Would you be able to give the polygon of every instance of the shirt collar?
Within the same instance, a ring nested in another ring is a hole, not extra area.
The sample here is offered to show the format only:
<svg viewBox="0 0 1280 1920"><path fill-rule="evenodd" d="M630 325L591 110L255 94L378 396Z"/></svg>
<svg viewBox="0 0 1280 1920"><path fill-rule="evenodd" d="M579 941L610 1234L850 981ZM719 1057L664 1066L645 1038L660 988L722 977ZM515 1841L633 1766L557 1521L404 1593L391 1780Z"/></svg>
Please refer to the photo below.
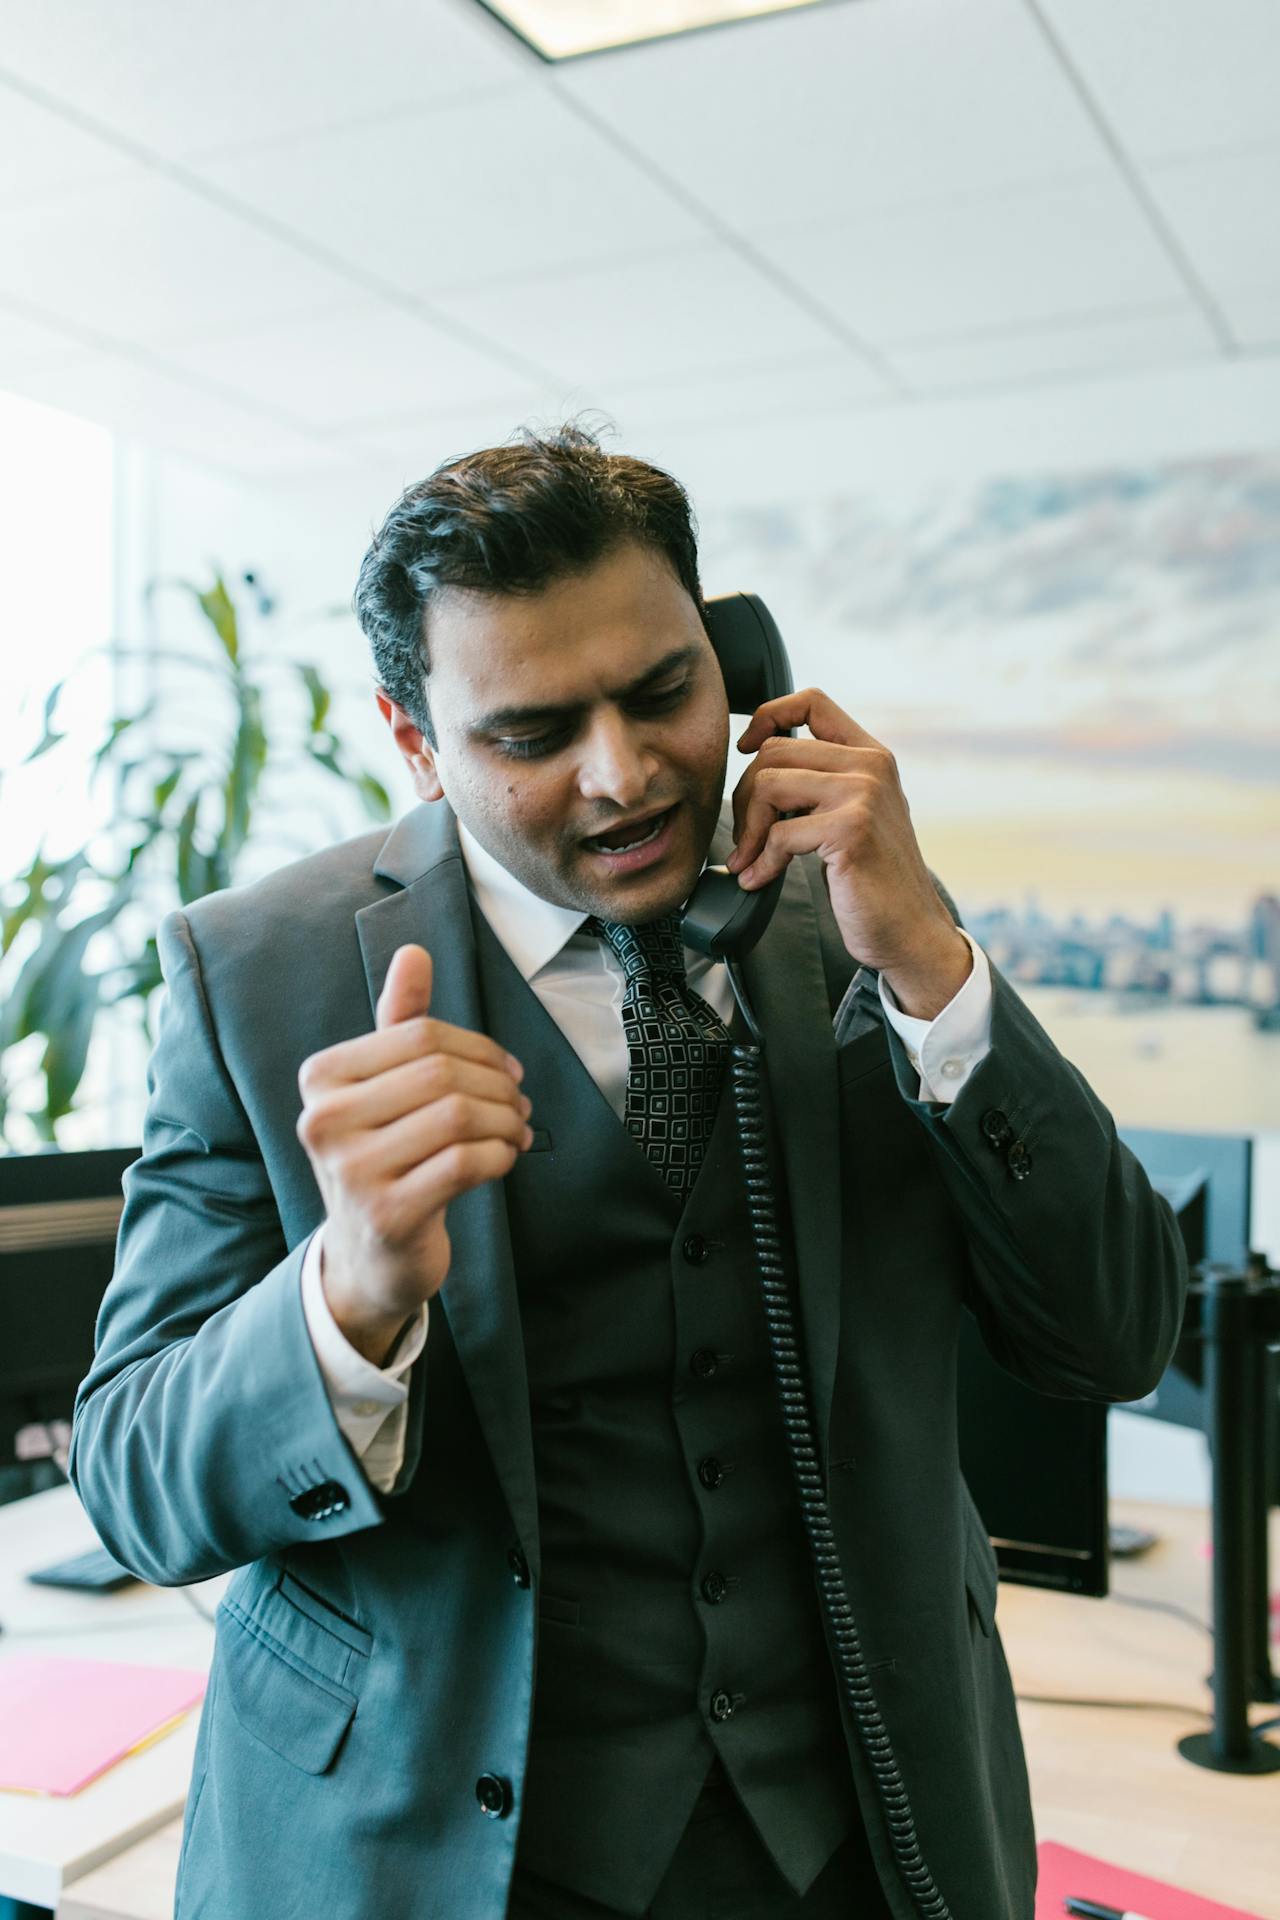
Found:
<svg viewBox="0 0 1280 1920"><path fill-rule="evenodd" d="M526 982L553 960L589 916L584 910L560 906L539 897L521 883L488 852L459 820L458 834L462 855L479 909Z"/></svg>

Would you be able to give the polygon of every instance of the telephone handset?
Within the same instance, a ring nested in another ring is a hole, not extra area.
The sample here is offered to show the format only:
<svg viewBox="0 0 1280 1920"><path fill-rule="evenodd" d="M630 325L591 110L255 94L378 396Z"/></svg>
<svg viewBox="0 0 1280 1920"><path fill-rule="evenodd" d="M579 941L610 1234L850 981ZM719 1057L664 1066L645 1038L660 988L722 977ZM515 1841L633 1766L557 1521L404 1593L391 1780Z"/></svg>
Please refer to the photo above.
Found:
<svg viewBox="0 0 1280 1920"><path fill-rule="evenodd" d="M722 595L705 602L708 633L722 669L731 712L751 715L760 704L794 690L790 666L777 625L759 596L741 592ZM758 890L745 890L724 866L707 866L702 873L685 909L681 934L687 945L715 959L739 959L755 945L767 926L781 894L783 875Z"/></svg>
<svg viewBox="0 0 1280 1920"><path fill-rule="evenodd" d="M870 1679L840 1563L823 1482L821 1448L815 1426L798 1335L793 1260L776 1201L766 1086L761 1069L765 1042L748 1000L739 962L764 933L783 888L782 874L764 888L747 891L725 867L706 867L683 913L682 937L691 948L723 961L753 1043L731 1042L729 1065L755 1255L785 1434L836 1675L880 1800L889 1844L907 1894L921 1920L952 1920L950 1910L923 1856L904 1780ZM790 667L776 623L758 596L737 592L705 602L708 634L722 666L731 712L750 714L763 702L793 690Z"/></svg>

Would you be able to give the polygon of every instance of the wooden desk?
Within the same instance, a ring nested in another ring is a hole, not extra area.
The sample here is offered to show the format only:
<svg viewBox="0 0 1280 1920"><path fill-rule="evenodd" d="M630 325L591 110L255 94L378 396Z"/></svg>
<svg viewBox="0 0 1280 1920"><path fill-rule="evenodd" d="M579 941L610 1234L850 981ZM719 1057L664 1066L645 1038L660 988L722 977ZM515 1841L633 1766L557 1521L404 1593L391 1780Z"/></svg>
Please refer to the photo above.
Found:
<svg viewBox="0 0 1280 1920"><path fill-rule="evenodd" d="M1026 1695L1171 1703L1168 1711L1051 1706L1020 1697L1019 1713L1029 1765L1038 1834L1273 1920L1280 1920L1280 1774L1251 1777L1214 1773L1192 1766L1175 1749L1180 1736L1209 1726L1210 1637L1190 1622L1150 1608L1126 1605L1122 1596L1173 1603L1207 1624L1210 1619L1209 1515L1204 1510L1116 1502L1112 1519L1150 1528L1161 1542L1140 1558L1112 1562L1112 1595L1100 1602L1002 1584L997 1617L1017 1692ZM1280 1715L1276 1705L1254 1709L1257 1723ZM1279 1526L1272 1545L1272 1572L1280 1567Z"/></svg>
<svg viewBox="0 0 1280 1920"><path fill-rule="evenodd" d="M1140 1559L1114 1563L1114 1597L1098 1602L1020 1587L1001 1587L998 1617L1016 1687L1025 1694L1169 1702L1173 1710L1156 1712L1019 1703L1040 1835L1180 1884L1270 1920L1280 1920L1280 1774L1257 1778L1210 1773L1192 1766L1175 1751L1177 1738L1206 1724L1209 1636L1180 1618L1125 1603L1119 1595L1167 1602L1209 1619L1208 1562L1200 1553L1209 1536L1204 1511L1116 1502L1112 1517L1156 1530L1162 1542ZM181 1824L177 1819L75 1885L58 1907L56 1920L170 1920ZM1272 1564L1280 1567L1280 1527ZM1280 1712L1257 1708L1259 1721Z"/></svg>
<svg viewBox="0 0 1280 1920"><path fill-rule="evenodd" d="M60 1487L0 1508L0 1661L31 1653L208 1668L214 1633L179 1591L136 1585L112 1594L88 1595L29 1585L24 1574L96 1545L93 1530L71 1487ZM64 1886L181 1813L190 1774L198 1717L194 1712L153 1746L126 1758L72 1797L57 1798L0 1792L0 1893L54 1909ZM204 1583L191 1590L208 1613L213 1611L226 1579Z"/></svg>

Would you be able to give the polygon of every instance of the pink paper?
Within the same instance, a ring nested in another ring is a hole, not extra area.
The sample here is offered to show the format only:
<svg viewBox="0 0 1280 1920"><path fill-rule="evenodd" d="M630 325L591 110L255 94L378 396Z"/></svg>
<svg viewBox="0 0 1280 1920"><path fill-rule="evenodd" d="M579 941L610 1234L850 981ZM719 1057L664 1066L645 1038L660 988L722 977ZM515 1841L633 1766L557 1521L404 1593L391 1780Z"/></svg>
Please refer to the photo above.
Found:
<svg viewBox="0 0 1280 1920"><path fill-rule="evenodd" d="M1041 1842L1038 1848L1039 1876L1034 1920L1066 1920L1063 1903L1068 1896L1091 1900L1142 1916L1144 1920L1260 1920L1259 1916L1120 1868L1052 1842Z"/></svg>
<svg viewBox="0 0 1280 1920"><path fill-rule="evenodd" d="M64 1796L73 1794L155 1732L199 1702L205 1690L206 1675L193 1670L67 1658L19 1656L0 1661L0 1788Z"/></svg>

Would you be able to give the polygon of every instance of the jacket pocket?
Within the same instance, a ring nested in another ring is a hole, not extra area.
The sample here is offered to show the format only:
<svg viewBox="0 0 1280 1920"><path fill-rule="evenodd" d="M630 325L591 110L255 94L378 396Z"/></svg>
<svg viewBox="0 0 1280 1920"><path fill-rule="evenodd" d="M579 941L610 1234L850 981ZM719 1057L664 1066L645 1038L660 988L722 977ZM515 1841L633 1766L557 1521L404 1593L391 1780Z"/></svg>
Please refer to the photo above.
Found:
<svg viewBox="0 0 1280 1920"><path fill-rule="evenodd" d="M282 1599L322 1630L340 1641L357 1655L367 1658L372 1649L373 1637L370 1631L304 1585L288 1572L282 1572L277 1585L277 1590Z"/></svg>
<svg viewBox="0 0 1280 1920"><path fill-rule="evenodd" d="M219 1612L218 1673L229 1706L240 1726L269 1749L306 1773L321 1774L331 1766L358 1706L358 1696L330 1672L322 1671L296 1649L275 1636L261 1618L244 1612L235 1602L225 1600ZM340 1649L343 1643L335 1638L333 1644Z"/></svg>

